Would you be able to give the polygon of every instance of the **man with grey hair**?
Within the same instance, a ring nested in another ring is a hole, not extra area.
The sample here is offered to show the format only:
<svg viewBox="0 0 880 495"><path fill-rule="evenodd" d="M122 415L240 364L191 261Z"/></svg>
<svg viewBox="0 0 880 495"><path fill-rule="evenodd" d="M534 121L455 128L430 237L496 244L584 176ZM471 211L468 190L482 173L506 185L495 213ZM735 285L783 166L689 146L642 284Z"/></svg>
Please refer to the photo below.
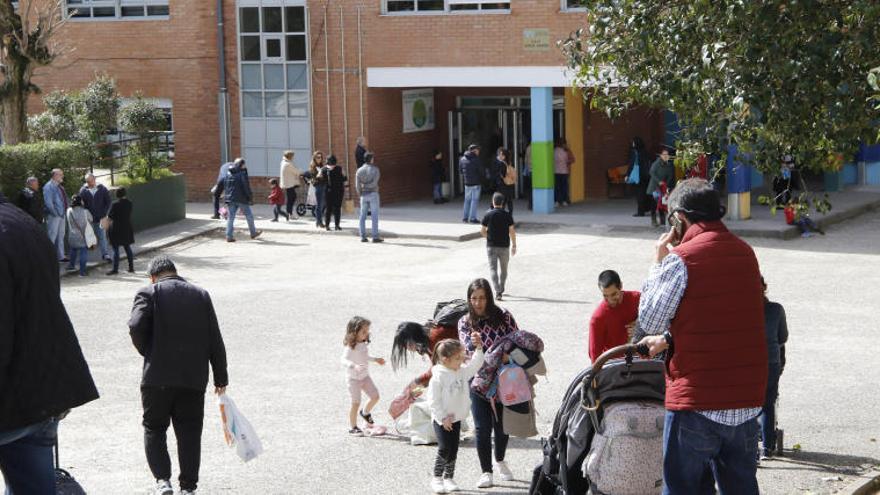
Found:
<svg viewBox="0 0 880 495"><path fill-rule="evenodd" d="M213 373L214 392L218 395L224 394L228 381L225 347L211 299L207 291L190 283L179 276L175 265L169 257L162 255L152 259L147 267L151 283L136 293L129 323L130 335L134 346L144 359L141 387L145 447L148 464L156 482L155 495L172 495L171 476L171 464L167 449L166 432L172 422L177 440L180 470L179 481L182 494L193 494L197 487L200 463L201 437L203 426L205 390L207 385L209 363Z"/></svg>
<svg viewBox="0 0 880 495"><path fill-rule="evenodd" d="M51 174L51 178L43 187L44 212L47 225L47 232L50 240L55 246L59 262L65 262L69 261L65 253L66 213L68 206L67 194L61 185L63 181L64 175L63 170L57 168L52 170Z"/></svg>
<svg viewBox="0 0 880 495"><path fill-rule="evenodd" d="M84 178L86 183L80 189L79 194L83 201L84 207L91 213L93 221L91 225L97 238L103 260L111 261L107 237L105 230L102 226L109 212L112 201L108 189L102 184L97 184L95 176L91 173L87 173Z"/></svg>
<svg viewBox="0 0 880 495"><path fill-rule="evenodd" d="M39 183L36 177L30 176L26 181L26 185L20 193L17 202L17 206L27 213L39 223L43 224L43 205L39 193Z"/></svg>
<svg viewBox="0 0 880 495"><path fill-rule="evenodd" d="M356 140L356 145L354 153L355 157L355 161L358 169L366 163L365 154L367 153L365 137L359 136Z"/></svg>

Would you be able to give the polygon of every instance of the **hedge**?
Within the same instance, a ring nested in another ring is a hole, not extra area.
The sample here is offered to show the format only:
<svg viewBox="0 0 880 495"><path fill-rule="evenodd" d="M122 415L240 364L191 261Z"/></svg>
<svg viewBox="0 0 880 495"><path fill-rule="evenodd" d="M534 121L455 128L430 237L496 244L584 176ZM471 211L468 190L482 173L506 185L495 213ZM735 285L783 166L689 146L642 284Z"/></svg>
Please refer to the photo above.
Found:
<svg viewBox="0 0 880 495"><path fill-rule="evenodd" d="M41 188L51 177L51 170L55 168L63 169L65 176L63 185L69 196L78 192L83 182L83 177L88 169L88 156L84 149L79 144L69 141L41 141L39 142L0 146L0 190L13 202L29 176L38 177Z"/></svg>

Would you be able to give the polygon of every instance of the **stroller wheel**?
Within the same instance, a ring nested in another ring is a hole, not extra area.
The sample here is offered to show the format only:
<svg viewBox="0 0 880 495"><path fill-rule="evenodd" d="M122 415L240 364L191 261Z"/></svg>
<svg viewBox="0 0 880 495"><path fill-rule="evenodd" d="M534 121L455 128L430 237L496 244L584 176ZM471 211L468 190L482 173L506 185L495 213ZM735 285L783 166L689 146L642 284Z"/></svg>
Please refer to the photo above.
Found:
<svg viewBox="0 0 880 495"><path fill-rule="evenodd" d="M306 212L306 205L302 203L298 203L296 207L296 213L300 216L304 216Z"/></svg>

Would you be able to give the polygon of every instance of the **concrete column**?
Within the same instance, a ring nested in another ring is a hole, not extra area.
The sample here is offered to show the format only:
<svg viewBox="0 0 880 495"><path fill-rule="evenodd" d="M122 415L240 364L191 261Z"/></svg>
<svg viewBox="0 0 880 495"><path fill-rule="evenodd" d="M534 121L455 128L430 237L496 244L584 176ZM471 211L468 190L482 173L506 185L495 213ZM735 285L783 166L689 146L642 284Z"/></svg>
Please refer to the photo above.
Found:
<svg viewBox="0 0 880 495"><path fill-rule="evenodd" d="M572 164L569 179L570 190L569 192L572 202L584 201L585 197L585 170L586 166L584 140L584 101L582 91L576 88L566 88L564 93L565 109L565 138L575 158L575 162Z"/></svg>
<svg viewBox="0 0 880 495"><path fill-rule="evenodd" d="M730 145L728 148L728 154L726 164L728 197L727 212L728 218L732 220L746 220L750 218L750 197L752 173L751 168L748 164L748 157L744 155L739 154L736 145Z"/></svg>
<svg viewBox="0 0 880 495"><path fill-rule="evenodd" d="M549 87L536 87L531 89L531 130L532 178L533 212L541 214L548 214L554 212L554 181L553 158L553 89Z"/></svg>

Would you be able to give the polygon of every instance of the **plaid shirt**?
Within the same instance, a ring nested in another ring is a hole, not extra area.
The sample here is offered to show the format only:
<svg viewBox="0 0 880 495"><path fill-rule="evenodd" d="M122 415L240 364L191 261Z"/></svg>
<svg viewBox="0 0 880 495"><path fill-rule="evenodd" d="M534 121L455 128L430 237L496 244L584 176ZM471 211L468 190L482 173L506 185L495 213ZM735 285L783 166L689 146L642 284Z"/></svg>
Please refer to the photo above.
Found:
<svg viewBox="0 0 880 495"><path fill-rule="evenodd" d="M649 276L643 287L640 300L638 316L639 327L637 331L637 338L646 335L659 335L669 330L687 286L688 277L686 265L677 254L669 253L660 264L654 264L651 268ZM715 422L729 426L737 426L758 416L762 408L742 408L725 410L705 410L696 412Z"/></svg>

